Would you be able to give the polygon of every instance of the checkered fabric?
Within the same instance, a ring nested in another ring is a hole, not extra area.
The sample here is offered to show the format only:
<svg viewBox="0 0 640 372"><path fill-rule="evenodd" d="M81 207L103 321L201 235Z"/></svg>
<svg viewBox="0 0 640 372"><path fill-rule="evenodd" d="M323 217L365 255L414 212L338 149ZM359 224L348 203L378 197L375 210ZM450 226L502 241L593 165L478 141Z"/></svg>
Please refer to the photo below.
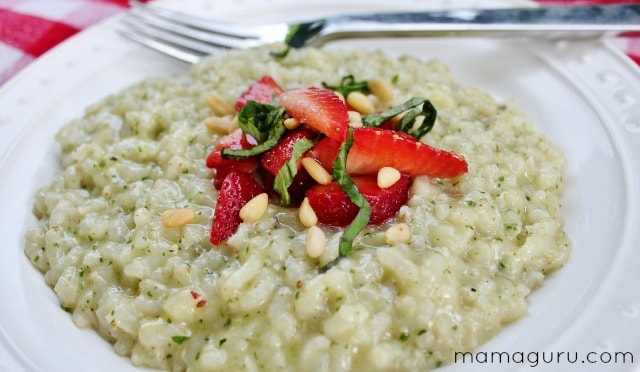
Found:
<svg viewBox="0 0 640 372"><path fill-rule="evenodd" d="M7 81L30 63L58 44L81 30L128 8L128 0L0 0L0 85Z"/></svg>

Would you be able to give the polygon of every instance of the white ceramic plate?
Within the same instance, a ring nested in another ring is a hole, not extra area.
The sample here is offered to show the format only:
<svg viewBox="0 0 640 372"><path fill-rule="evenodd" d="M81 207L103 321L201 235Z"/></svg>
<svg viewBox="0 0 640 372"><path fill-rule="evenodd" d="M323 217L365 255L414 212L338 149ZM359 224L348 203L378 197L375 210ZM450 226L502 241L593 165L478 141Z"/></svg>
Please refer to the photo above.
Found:
<svg viewBox="0 0 640 372"><path fill-rule="evenodd" d="M531 116L541 131L562 147L567 154L566 191L563 204L567 230L573 243L573 254L566 267L550 276L539 290L529 297L530 313L483 347L486 352L521 352L525 357L522 363L456 364L443 369L449 371L464 371L484 367L491 370L531 370L538 355L537 370L583 370L637 370L640 361L640 253L638 249L640 216L640 68L607 44L599 41L577 43L521 42L475 39L409 39L334 42L330 48L364 47L385 49L394 54L411 53L427 59L438 58L450 65L458 81L479 86L502 100L514 100ZM145 77L187 72L188 66L125 40L115 33L116 18L81 33L40 59L0 90L0 227L2 234L0 269L0 370L73 371L77 370L134 371L128 359L116 356L111 346L92 331L78 329L60 307L57 298L23 254L23 231L37 222L31 213L34 191L48 182L59 167L59 151L52 137L60 126L82 114L84 107ZM381 9L451 6L452 1L420 2L410 0L376 1L305 2L306 8L296 1L274 1L262 6L258 0L222 0L215 2L192 0L179 2L180 8L199 13L248 21L316 16L336 12ZM590 364L586 357L615 356L616 352L633 352L634 365L628 353L626 362ZM489 5L524 5L522 1L492 1ZM558 360L544 363L542 351L547 359L563 352ZM579 357L576 364L567 363L566 355ZM457 6L487 2L469 0ZM176 6L177 1L167 2L167 6ZM316 4L311 14L309 4Z"/></svg>

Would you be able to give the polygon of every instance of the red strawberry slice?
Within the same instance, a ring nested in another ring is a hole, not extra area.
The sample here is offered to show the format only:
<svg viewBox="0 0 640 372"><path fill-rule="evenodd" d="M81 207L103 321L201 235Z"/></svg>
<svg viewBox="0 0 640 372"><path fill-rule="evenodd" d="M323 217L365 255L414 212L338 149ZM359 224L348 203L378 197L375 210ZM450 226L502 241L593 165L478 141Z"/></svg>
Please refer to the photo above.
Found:
<svg viewBox="0 0 640 372"><path fill-rule="evenodd" d="M351 178L370 205L372 210L369 225L379 225L397 214L402 205L406 204L408 198L409 176L403 176L393 185L384 189L378 187L376 176L356 176ZM336 181L326 185L317 185L309 189L306 193L310 203L320 222L326 225L340 227L348 226L354 219L359 209L356 205L351 202L348 197L342 190Z"/></svg>
<svg viewBox="0 0 640 372"><path fill-rule="evenodd" d="M239 215L240 209L250 200L263 192L262 187L250 176L241 172L235 171L230 171L222 182L214 213L210 238L211 243L215 245L223 243L235 233L242 221Z"/></svg>
<svg viewBox="0 0 640 372"><path fill-rule="evenodd" d="M260 165L259 157L253 157L242 159L224 159L221 154L222 149L227 148L236 150L243 149L248 149L257 145L257 141L249 135L243 134L242 130L238 128L233 132L228 135L223 137L209 154L206 160L207 167L216 169L216 173L214 177L214 185L216 189L219 189L225 177L230 171L235 170L250 174L256 171Z"/></svg>
<svg viewBox="0 0 640 372"><path fill-rule="evenodd" d="M242 93L236 102L235 106L236 112L246 105L246 102L251 100L260 103L270 105L268 104L273 104L275 98L279 96L283 91L282 87L269 75L263 77L250 86L244 93Z"/></svg>
<svg viewBox="0 0 640 372"><path fill-rule="evenodd" d="M468 166L464 159L453 153L443 150L435 149L402 132L392 130L368 127L354 129L353 143L347 158L347 171L351 174L376 174L379 169L386 166L393 167L402 173L413 177L423 175L436 178L450 178L458 176L467 172ZM319 161L327 170L331 169L336 158L340 143L329 138L323 138L307 154Z"/></svg>
<svg viewBox="0 0 640 372"><path fill-rule="evenodd" d="M300 129L288 133L283 137L277 145L263 155L261 161L263 167L271 173L275 175L281 168L292 156L294 146L297 141L303 138L312 139L316 135L312 132L304 129ZM300 169L300 164L297 168Z"/></svg>
<svg viewBox="0 0 640 372"><path fill-rule="evenodd" d="M303 123L333 139L339 141L345 141L347 137L348 123L348 111L344 102L332 91L328 89L315 87L307 87L290 90L285 92L280 95L278 104L286 110L288 114Z"/></svg>

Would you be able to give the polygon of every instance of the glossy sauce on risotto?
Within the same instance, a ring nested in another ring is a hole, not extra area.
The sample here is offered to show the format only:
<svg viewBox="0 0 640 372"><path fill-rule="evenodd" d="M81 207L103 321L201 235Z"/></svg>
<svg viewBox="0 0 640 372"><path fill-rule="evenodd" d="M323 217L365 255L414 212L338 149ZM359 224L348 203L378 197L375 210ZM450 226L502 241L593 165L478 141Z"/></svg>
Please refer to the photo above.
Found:
<svg viewBox="0 0 640 372"><path fill-rule="evenodd" d="M425 62L411 57L391 57L379 51L292 50L285 58L273 58L269 48L221 53L196 64L188 75L142 82L87 109L85 115L62 128L57 135L62 154L62 169L49 185L36 192L34 211L40 223L27 231L25 253L44 276L77 326L95 329L119 354L130 356L134 365L179 371L232 370L264 371L427 370L452 362L455 352L473 350L527 312L527 295L541 283L546 274L564 265L571 247L563 228L560 201L563 179L563 156L513 103L499 102L480 90L454 82L447 67L438 61ZM348 74L364 80L374 78L392 82L393 97L388 103L369 97L379 111L417 96L428 98L438 110L436 126L421 141L463 156L470 166L467 174L451 179L416 178L410 188L409 199L395 218L380 226L367 228L356 237L351 254L325 273L317 269L338 257L338 242L343 229L321 227L328 241L318 258L309 256L305 242L308 229L300 223L296 209L271 204L259 221L242 223L236 233L221 247L208 242L218 192L212 187L213 172L204 162L220 135L207 124L216 110L211 100L231 106L248 85L268 74L287 88L335 83ZM409 228L408 238L388 243L384 232L402 222Z"/></svg>

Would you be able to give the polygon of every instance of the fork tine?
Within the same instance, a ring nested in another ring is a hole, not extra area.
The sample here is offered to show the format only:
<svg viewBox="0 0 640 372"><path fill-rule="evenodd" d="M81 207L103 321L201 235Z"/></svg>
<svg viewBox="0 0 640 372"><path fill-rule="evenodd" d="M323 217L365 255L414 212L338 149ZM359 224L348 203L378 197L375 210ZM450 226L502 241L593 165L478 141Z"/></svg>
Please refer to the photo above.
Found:
<svg viewBox="0 0 640 372"><path fill-rule="evenodd" d="M207 54L201 51L190 49L178 44L170 43L165 40L157 40L149 35L133 29L118 28L116 31L123 36L138 43L178 59L192 64L197 62Z"/></svg>
<svg viewBox="0 0 640 372"><path fill-rule="evenodd" d="M221 24L217 22L185 14L154 5L130 0L131 9L121 20L124 30L119 30L120 34L142 44L188 62L195 62L205 55L209 55L224 49L241 49L253 47L267 43L282 42L289 31L289 25L282 23L276 24L252 26Z"/></svg>
<svg viewBox="0 0 640 372"><path fill-rule="evenodd" d="M231 48L245 48L254 46L260 43L260 35L249 31L250 27L236 27L192 16L149 4L141 3L137 1L131 1L132 10L129 14L134 17L139 21L164 30L170 30L175 33L197 40L202 40L215 45Z"/></svg>
<svg viewBox="0 0 640 372"><path fill-rule="evenodd" d="M218 51L222 48L235 47L227 43L223 43L224 40L216 40L215 35L207 35L201 32L193 32L180 26L169 23L164 23L161 21L149 21L143 17L139 17L136 13L131 13L123 19L123 23L130 28L157 40L165 40L170 43L183 46L204 53L209 53Z"/></svg>
<svg viewBox="0 0 640 372"><path fill-rule="evenodd" d="M250 47L256 44L252 40L246 39L237 39L229 36L209 33L209 32L191 28L159 18L155 18L145 13L140 13L135 10L127 14L123 21L127 26L140 32L160 40L166 40L172 43L179 44L185 44L191 48L206 53L219 50L221 48L233 48L240 49Z"/></svg>

